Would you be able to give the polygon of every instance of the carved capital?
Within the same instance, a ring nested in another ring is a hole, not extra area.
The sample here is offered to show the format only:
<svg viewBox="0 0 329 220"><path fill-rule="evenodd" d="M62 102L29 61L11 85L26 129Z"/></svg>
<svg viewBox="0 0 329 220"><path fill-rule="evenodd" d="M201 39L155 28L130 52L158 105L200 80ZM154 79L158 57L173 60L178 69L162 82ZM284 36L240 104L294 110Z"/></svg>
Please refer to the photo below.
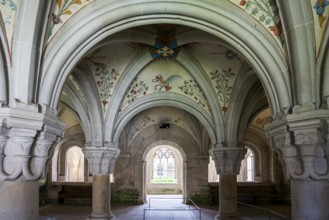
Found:
<svg viewBox="0 0 329 220"><path fill-rule="evenodd" d="M96 147L86 146L83 150L83 152L88 161L90 170L92 174L98 174L96 175L107 174L112 174L114 171L115 164L116 160L120 153L120 151L118 148L106 147Z"/></svg>
<svg viewBox="0 0 329 220"><path fill-rule="evenodd" d="M209 152L213 159L215 163L217 174L222 175L238 175L240 171L241 162L244 158L246 153L246 149L243 147L233 147L231 143L230 145L229 143L229 147L217 147L210 150ZM227 146L228 144L225 143L224 146ZM235 145L233 146L237 146L239 145Z"/></svg>
<svg viewBox="0 0 329 220"><path fill-rule="evenodd" d="M292 179L312 179L314 180L329 179L329 153L328 134L329 110L317 110L315 111L289 115L282 119L278 119L270 123L265 127L267 134L270 139L270 143L273 149L278 153L283 166L286 177Z"/></svg>
<svg viewBox="0 0 329 220"><path fill-rule="evenodd" d="M18 179L23 180L35 180L45 176L46 164L49 158L50 150L55 140L60 137L64 128L64 124L57 119L56 112L45 108L41 114L38 108L29 108L24 111L23 109L8 109L0 109L0 128L0 180L14 180Z"/></svg>

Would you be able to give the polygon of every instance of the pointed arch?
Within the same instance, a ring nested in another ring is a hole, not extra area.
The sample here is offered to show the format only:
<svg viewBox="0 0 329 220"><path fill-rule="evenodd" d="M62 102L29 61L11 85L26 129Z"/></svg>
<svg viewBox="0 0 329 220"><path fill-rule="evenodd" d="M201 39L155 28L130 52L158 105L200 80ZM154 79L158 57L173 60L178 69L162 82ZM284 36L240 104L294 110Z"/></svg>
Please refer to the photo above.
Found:
<svg viewBox="0 0 329 220"><path fill-rule="evenodd" d="M93 10L93 16L83 17L83 13L78 14L67 22L62 32L57 35L48 46L45 56L39 102L55 106L58 101L58 97L66 77L80 59L93 47L102 40L111 35L125 29L136 26L149 24L164 23L171 23L189 26L212 34L228 44L247 59L258 75L265 89L271 104L272 111L275 116L281 113L286 109L291 107L291 93L288 68L281 50L269 34L261 28L253 18L241 19L239 8L229 7L231 5L225 1L220 2L215 5L210 3L201 1L188 3L178 0L167 2L151 1L134 3L132 2L120 2L112 3L96 1L86 6L83 10ZM64 42L60 45L57 41Z"/></svg>
<svg viewBox="0 0 329 220"><path fill-rule="evenodd" d="M143 97L139 99L128 107L125 111L121 113L114 126L116 129L113 134L113 142L118 144L119 138L121 133L128 121L129 121L136 115L146 109L151 107L164 106L170 106L179 108L184 110L190 113L196 117L203 125L207 131L213 144L216 143L216 136L213 122L209 114L202 108L198 106L190 99L182 95L176 94L174 95L170 93L166 93L160 96L159 98L158 94L154 93L155 94L149 94L147 98Z"/></svg>

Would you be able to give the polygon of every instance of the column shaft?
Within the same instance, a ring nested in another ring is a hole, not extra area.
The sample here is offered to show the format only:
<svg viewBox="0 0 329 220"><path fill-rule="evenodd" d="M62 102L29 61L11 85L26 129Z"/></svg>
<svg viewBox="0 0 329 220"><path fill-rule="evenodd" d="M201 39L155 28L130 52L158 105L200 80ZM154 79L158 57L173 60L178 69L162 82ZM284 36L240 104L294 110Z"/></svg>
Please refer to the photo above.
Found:
<svg viewBox="0 0 329 220"><path fill-rule="evenodd" d="M0 219L13 220L21 219L28 220L33 220L38 219L39 211L39 190L38 181L4 181L0 183Z"/></svg>
<svg viewBox="0 0 329 220"><path fill-rule="evenodd" d="M316 219L320 220L329 219L329 211L328 207L329 201L329 182L326 180L321 181L319 180L316 181L312 180L302 180L292 179L291 182L292 209L292 219L296 220L299 219Z"/></svg>
<svg viewBox="0 0 329 220"><path fill-rule="evenodd" d="M92 219L109 219L110 215L109 214L109 175L104 174L106 175L93 175L92 194L93 192L92 199L92 211L91 215Z"/></svg>
<svg viewBox="0 0 329 220"><path fill-rule="evenodd" d="M219 190L219 218L222 220L228 220L233 219L235 220L237 216L237 186L236 175L221 175L220 177Z"/></svg>

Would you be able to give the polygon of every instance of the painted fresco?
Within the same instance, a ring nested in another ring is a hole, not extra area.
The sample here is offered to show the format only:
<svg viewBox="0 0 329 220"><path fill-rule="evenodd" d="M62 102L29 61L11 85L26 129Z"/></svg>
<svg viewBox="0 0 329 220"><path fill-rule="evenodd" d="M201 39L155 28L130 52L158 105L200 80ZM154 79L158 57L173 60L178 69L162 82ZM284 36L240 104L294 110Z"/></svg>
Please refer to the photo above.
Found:
<svg viewBox="0 0 329 220"><path fill-rule="evenodd" d="M227 0L238 6L249 14L257 20L267 29L276 40L282 49L283 49L284 41L284 37L278 8L275 0Z"/></svg>
<svg viewBox="0 0 329 220"><path fill-rule="evenodd" d="M181 65L176 62L170 62L170 64L163 62L154 61L145 68L131 84L128 89L124 100L121 107L120 111L122 111L139 98L153 93L160 93L167 92L178 93L182 95L186 96L190 98L199 105L206 110L210 115L210 111L207 102L203 93L199 86L195 80Z"/></svg>
<svg viewBox="0 0 329 220"><path fill-rule="evenodd" d="M13 37L15 22L16 15L17 9L17 4L18 0L1 0L0 3L0 9L2 21L4 24L5 29L7 38L8 45L9 47L9 51L11 51Z"/></svg>
<svg viewBox="0 0 329 220"><path fill-rule="evenodd" d="M270 109L268 108L262 111L251 121L250 125L258 128L263 130L264 129L264 125L270 122L271 120L271 114L272 116Z"/></svg>
<svg viewBox="0 0 329 220"><path fill-rule="evenodd" d="M158 125L159 123L164 122L177 125L182 127L186 129L196 141L199 140L200 134L199 128L195 127L195 119L191 115L187 113L183 110L177 110L176 108L168 107L164 107L160 113L156 108L152 108L147 110L142 114L135 118L132 123L130 132L128 138L129 142L133 141L136 136L142 131L146 128L154 124ZM166 112L164 117L163 112Z"/></svg>
<svg viewBox="0 0 329 220"><path fill-rule="evenodd" d="M228 111L229 105L230 97L234 84L237 75L244 61L239 57L237 53L232 50L222 46L218 45L204 43L195 51L195 55L201 64L203 62L203 66L209 77L212 83L218 97L219 101L221 105L221 108L224 113Z"/></svg>
<svg viewBox="0 0 329 220"><path fill-rule="evenodd" d="M126 45L122 44L116 44L114 45L110 44L109 46L101 50L97 50L88 55L86 59L93 73L96 82L103 111L105 113L107 110L110 99L111 99L113 90L121 74L124 70L134 55Z"/></svg>
<svg viewBox="0 0 329 220"><path fill-rule="evenodd" d="M329 15L329 8L326 7L329 5L329 1L327 0L310 0L313 7L312 13L313 11L314 25L315 31L316 49L316 53L317 55L321 46L323 35L328 21Z"/></svg>
<svg viewBox="0 0 329 220"><path fill-rule="evenodd" d="M194 42L181 45L178 45L176 35L176 25L164 24L166 25L156 25L156 39L155 37L154 45L150 45L142 43L136 42L130 42L127 44L132 50L137 51L144 50L148 50L151 56L154 60L158 60L159 62L168 61L176 61L176 59L182 49L190 50L191 51L198 47L199 45L198 43Z"/></svg>
<svg viewBox="0 0 329 220"><path fill-rule="evenodd" d="M54 0L55 4L51 14L50 15L50 26L48 30L48 42L49 42L65 23L65 22L69 20L71 16L72 16L88 4L96 0Z"/></svg>

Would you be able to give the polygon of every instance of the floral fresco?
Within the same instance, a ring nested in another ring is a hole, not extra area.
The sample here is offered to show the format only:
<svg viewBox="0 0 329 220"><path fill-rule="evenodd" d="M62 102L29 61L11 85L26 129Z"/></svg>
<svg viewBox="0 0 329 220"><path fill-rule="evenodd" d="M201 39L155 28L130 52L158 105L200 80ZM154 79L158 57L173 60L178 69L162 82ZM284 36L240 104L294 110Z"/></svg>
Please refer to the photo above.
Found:
<svg viewBox="0 0 329 220"><path fill-rule="evenodd" d="M184 94L189 96L192 98L200 105L204 108L207 108L207 102L205 97L202 91L199 86L195 80L189 79L191 80L184 80L183 85L179 87L178 87Z"/></svg>
<svg viewBox="0 0 329 220"><path fill-rule="evenodd" d="M95 0L56 0L55 6L50 15L50 20L51 20L49 29L48 30L48 42L52 39L55 34L62 26L65 22L69 20L69 18L75 14L81 9Z"/></svg>
<svg viewBox="0 0 329 220"><path fill-rule="evenodd" d="M122 105L123 107L127 107L127 106L135 101L142 96L147 95L148 91L149 91L149 87L143 80L139 80L137 77L131 84L128 89L126 95L125 99ZM119 110L120 111L122 111L123 110L122 106Z"/></svg>
<svg viewBox="0 0 329 220"><path fill-rule="evenodd" d="M220 71L216 70L210 73L211 80L214 82L216 91L220 101L222 108L222 110L224 113L228 111L228 107L231 93L233 88L233 85L236 74L232 72L232 71L231 67L227 69L223 69Z"/></svg>
<svg viewBox="0 0 329 220"><path fill-rule="evenodd" d="M266 27L279 44L282 48L284 44L284 38L283 34L281 21L280 19L279 10L275 0L228 0L230 1L238 6L248 13L253 17L259 21L264 27Z"/></svg>
<svg viewBox="0 0 329 220"><path fill-rule="evenodd" d="M97 88L98 86L99 95L103 109L104 113L105 111L107 106L110 99L112 95L112 90L114 86L114 84L118 79L120 75L115 69L110 70L102 68L101 67L99 71L95 73Z"/></svg>
<svg viewBox="0 0 329 220"><path fill-rule="evenodd" d="M4 23L7 39L8 46L9 51L11 51L12 41L14 30L15 21L17 9L17 0L0 0L0 10L2 18L2 22Z"/></svg>

